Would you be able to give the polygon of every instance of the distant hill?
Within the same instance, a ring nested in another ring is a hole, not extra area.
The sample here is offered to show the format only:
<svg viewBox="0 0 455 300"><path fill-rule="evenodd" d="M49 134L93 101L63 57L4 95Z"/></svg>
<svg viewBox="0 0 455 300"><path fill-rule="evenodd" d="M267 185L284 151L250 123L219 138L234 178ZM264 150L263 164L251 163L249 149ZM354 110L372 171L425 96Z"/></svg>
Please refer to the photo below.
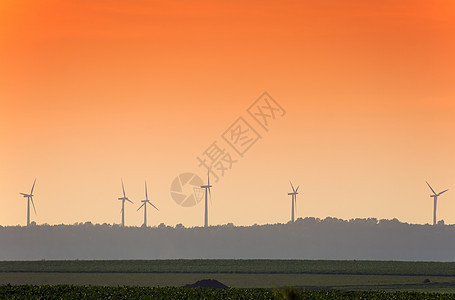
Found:
<svg viewBox="0 0 455 300"><path fill-rule="evenodd" d="M170 227L163 224L153 228L131 227L122 228L117 225L84 223L69 225L36 225L28 227L0 227L0 260L18 260L127 259L217 258L225 258L306 259L377 260L434 261L455 261L455 225L421 225L402 223L397 220L353 219L348 221L334 218L319 219L313 218L298 219L295 223L264 225L256 225L243 227L230 224L205 228L200 227L186 228L181 225Z"/></svg>

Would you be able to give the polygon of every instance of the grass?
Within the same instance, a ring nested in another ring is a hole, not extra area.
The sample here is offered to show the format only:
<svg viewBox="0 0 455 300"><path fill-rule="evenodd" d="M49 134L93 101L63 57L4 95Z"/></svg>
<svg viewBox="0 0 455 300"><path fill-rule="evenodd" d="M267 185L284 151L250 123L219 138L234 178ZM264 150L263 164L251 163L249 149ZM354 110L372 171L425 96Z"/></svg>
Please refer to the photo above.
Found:
<svg viewBox="0 0 455 300"><path fill-rule="evenodd" d="M362 291L314 291L298 289L227 289L208 289L194 288L190 289L170 287L158 288L120 286L116 287L83 286L65 285L50 286L52 285L36 286L27 285L23 286L17 286L5 285L0 287L0 298L5 299L106 299L183 299L187 300L198 299L239 299L270 300L275 299L279 300L290 299L368 299L383 300L394 299L398 300L411 299L415 300L422 299L455 299L455 295L451 294L408 292Z"/></svg>
<svg viewBox="0 0 455 300"><path fill-rule="evenodd" d="M0 272L36 272L93 273L235 273L258 274L326 274L377 275L439 276L455 276L455 263L449 262L411 262L389 261L349 261L327 260L224 260L216 259L204 260L193 259L189 260L115 260L111 261L101 260L86 261L82 260L62 261L0 261Z"/></svg>
<svg viewBox="0 0 455 300"><path fill-rule="evenodd" d="M82 285L115 286L121 285L154 287L173 286L177 287L203 279L215 279L231 287L240 288L277 288L290 286L294 287L311 289L367 290L371 289L392 290L415 290L434 291L455 292L455 279L450 277L399 276L383 275L335 275L313 274L250 274L220 273L214 274L192 273L160 273L156 274L150 273L0 273L0 284L23 285L27 284L38 285L54 285L67 284ZM423 280L429 278L431 282L424 285Z"/></svg>
<svg viewBox="0 0 455 300"><path fill-rule="evenodd" d="M160 260L144 261L136 260L124 261L60 261L0 262L0 284L25 285L57 285L66 284L70 285L123 286L163 287L168 286L179 287L203 279L216 279L230 287L241 288L279 288L288 286L307 289L344 290L398 290L455 293L455 263L423 262L331 261L275 260ZM424 283L425 278L430 282Z"/></svg>

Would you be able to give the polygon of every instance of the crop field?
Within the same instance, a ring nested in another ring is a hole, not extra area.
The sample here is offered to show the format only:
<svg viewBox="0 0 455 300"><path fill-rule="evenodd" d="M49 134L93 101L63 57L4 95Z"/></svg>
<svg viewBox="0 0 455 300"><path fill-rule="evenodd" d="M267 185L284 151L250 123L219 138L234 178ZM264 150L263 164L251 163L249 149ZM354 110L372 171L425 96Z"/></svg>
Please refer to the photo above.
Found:
<svg viewBox="0 0 455 300"><path fill-rule="evenodd" d="M374 299L378 300L387 299L394 299L398 300L403 299L455 299L455 295L449 294L406 292L362 291L316 291L288 289L281 290L261 289L214 289L192 288L193 289L170 287L159 288L137 287L112 287L78 286L65 285L55 286L15 286L8 285L4 286L0 286L0 298L5 299L259 299L361 299Z"/></svg>
<svg viewBox="0 0 455 300"><path fill-rule="evenodd" d="M161 287L167 286L178 287L204 279L215 279L231 287L240 288L274 288L291 287L313 289L363 290L407 290L420 291L455 292L455 279L446 277L400 276L374 275L334 275L312 274L250 274L220 273L216 274L172 273L154 274L140 273L0 273L0 284L29 285L72 285L122 286ZM424 279L430 279L430 283L424 283Z"/></svg>
<svg viewBox="0 0 455 300"><path fill-rule="evenodd" d="M222 259L179 259L175 260L64 260L48 261L44 260L36 261L0 261L0 272L54 272L77 273L218 273L275 274L323 274L378 275L392 275L455 276L455 263L449 262L413 262L391 261L321 260L268 260L262 259L244 260Z"/></svg>
<svg viewBox="0 0 455 300"><path fill-rule="evenodd" d="M69 289L76 290L89 286L103 286L109 291L116 293L121 291L114 289L122 286L130 292L135 293L136 289L145 288L149 292L163 292L163 290L153 288L168 287L170 291L177 293L182 286L204 279L215 279L232 288L238 293L237 289L259 292L265 295L272 289L281 289L287 287L310 291L344 291L349 292L374 291L433 292L442 293L449 298L455 291L455 263L425 262L363 261L323 261L287 260L146 260L84 261L0 261L0 285L11 292L15 288L39 290L57 288L61 290Z"/></svg>

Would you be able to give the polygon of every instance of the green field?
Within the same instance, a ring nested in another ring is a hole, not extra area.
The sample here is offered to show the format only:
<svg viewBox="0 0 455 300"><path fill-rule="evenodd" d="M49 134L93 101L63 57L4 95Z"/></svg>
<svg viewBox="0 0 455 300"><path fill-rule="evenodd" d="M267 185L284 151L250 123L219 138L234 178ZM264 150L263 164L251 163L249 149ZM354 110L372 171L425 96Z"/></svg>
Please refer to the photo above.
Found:
<svg viewBox="0 0 455 300"><path fill-rule="evenodd" d="M451 294L407 292L400 291L396 292L372 291L315 291L291 289L278 290L264 289L210 289L192 288L192 289L169 287L162 288L130 287L123 286L113 287L85 286L70 286L72 285L51 286L47 285L43 286L15 286L7 285L5 286L0 286L0 298L3 299L184 299L188 300L197 299L251 299L258 300L267 299L271 300L298 299L370 299L380 300L393 299L399 300L404 299L455 299L455 295Z"/></svg>
<svg viewBox="0 0 455 300"><path fill-rule="evenodd" d="M390 261L349 261L327 260L243 260L209 259L181 259L179 260L105 260L39 261L0 261L0 272L34 272L97 273L236 273L293 274L339 274L362 275L392 275L455 276L455 263L449 262L412 262Z"/></svg>
<svg viewBox="0 0 455 300"><path fill-rule="evenodd" d="M455 293L455 263L425 262L361 261L316 261L294 260L155 260L149 261L131 260L117 261L36 261L0 262L0 285L74 285L160 287L179 287L203 279L215 279L233 288L275 288L292 287L313 290L343 290L352 291L356 290L415 291Z"/></svg>
<svg viewBox="0 0 455 300"><path fill-rule="evenodd" d="M178 287L204 279L215 279L231 287L240 288L274 288L291 287L311 289L364 290L401 290L445 292L455 292L455 279L447 277L370 275L335 275L313 274L246 274L224 273L211 274L179 273L161 273L157 274L145 273L0 273L0 284L23 285L27 284L38 285L57 285L64 284L110 286L119 286L123 285L132 286L157 287L171 286ZM430 279L430 283L423 283L426 278Z"/></svg>

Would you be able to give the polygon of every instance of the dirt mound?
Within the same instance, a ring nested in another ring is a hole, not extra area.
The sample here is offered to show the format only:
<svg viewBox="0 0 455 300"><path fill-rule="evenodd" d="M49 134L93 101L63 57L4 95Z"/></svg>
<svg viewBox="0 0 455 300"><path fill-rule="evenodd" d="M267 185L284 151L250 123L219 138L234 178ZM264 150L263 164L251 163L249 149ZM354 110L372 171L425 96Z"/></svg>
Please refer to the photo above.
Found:
<svg viewBox="0 0 455 300"><path fill-rule="evenodd" d="M203 279L205 280L200 280L192 284L187 284L183 287L188 288L195 288L199 287L204 288L212 288L225 289L230 288L217 280L209 279Z"/></svg>

